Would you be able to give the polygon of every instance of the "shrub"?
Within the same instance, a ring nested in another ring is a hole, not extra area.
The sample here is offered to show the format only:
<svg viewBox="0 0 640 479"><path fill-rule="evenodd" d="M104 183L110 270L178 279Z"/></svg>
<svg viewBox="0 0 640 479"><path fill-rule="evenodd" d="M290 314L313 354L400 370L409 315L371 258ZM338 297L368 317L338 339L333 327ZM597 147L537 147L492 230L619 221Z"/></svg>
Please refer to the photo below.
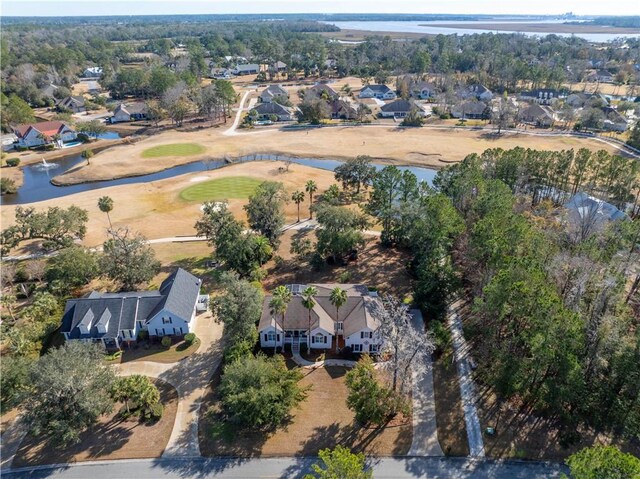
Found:
<svg viewBox="0 0 640 479"><path fill-rule="evenodd" d="M94 154L92 150L91 149L87 149L82 152L82 157L86 159L88 159L94 156Z"/></svg>
<svg viewBox="0 0 640 479"><path fill-rule="evenodd" d="M338 279L339 283L349 283L351 278L351 272L349 271L344 271L338 275Z"/></svg>
<svg viewBox="0 0 640 479"><path fill-rule="evenodd" d="M28 148L27 147L15 145L14 148L17 152L23 152L28 150Z"/></svg>
<svg viewBox="0 0 640 479"><path fill-rule="evenodd" d="M187 344L191 345L196 339L196 335L193 333L188 333L184 336L184 340Z"/></svg>
<svg viewBox="0 0 640 479"><path fill-rule="evenodd" d="M272 358L267 358L261 355L257 357L248 356L225 366L219 390L221 395L223 407L230 418L237 423L259 429L269 429L279 426L289 415L291 409L299 404L306 396L306 389L300 387L298 383L302 376L299 370L289 370L282 356L278 355Z"/></svg>
<svg viewBox="0 0 640 479"><path fill-rule="evenodd" d="M437 351L442 352L447 346L451 340L451 335L449 329L440 321L432 320L429 326L429 330L434 340L434 342Z"/></svg>
<svg viewBox="0 0 640 479"><path fill-rule="evenodd" d="M155 421L161 419L163 414L164 410L162 403L158 402L153 404L144 410L142 416L144 420Z"/></svg>
<svg viewBox="0 0 640 479"><path fill-rule="evenodd" d="M138 340L142 340L140 341L146 340L149 338L149 334L147 330L140 330L138 334Z"/></svg>
<svg viewBox="0 0 640 479"><path fill-rule="evenodd" d="M11 167L15 167L19 165L21 161L20 158L10 158L6 160L6 162L7 166Z"/></svg>
<svg viewBox="0 0 640 479"><path fill-rule="evenodd" d="M85 133L78 133L77 135L77 139L83 143L86 143L90 141L90 140L89 136Z"/></svg>
<svg viewBox="0 0 640 479"><path fill-rule="evenodd" d="M4 177L0 179L0 193L5 194L15 194L17 191L17 187L14 180L9 178Z"/></svg>
<svg viewBox="0 0 640 479"><path fill-rule="evenodd" d="M161 339L161 343L163 347L168 348L171 346L172 342L170 337L169 336L165 336Z"/></svg>

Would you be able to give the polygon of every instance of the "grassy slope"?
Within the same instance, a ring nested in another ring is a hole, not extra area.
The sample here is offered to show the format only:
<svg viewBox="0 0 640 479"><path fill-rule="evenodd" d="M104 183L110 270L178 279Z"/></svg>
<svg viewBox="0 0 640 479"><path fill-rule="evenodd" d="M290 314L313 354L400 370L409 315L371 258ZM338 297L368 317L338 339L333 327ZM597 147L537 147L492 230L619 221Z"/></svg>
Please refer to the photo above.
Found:
<svg viewBox="0 0 640 479"><path fill-rule="evenodd" d="M189 156L203 153L205 151L205 147L196 143L177 143L173 144L159 145L145 150L141 153L143 158L153 158L171 156Z"/></svg>
<svg viewBox="0 0 640 479"><path fill-rule="evenodd" d="M201 201L231 199L244 199L249 197L262 180L252 177L236 176L234 177L225 177L199 183L188 187L180 193L180 197L187 201Z"/></svg>

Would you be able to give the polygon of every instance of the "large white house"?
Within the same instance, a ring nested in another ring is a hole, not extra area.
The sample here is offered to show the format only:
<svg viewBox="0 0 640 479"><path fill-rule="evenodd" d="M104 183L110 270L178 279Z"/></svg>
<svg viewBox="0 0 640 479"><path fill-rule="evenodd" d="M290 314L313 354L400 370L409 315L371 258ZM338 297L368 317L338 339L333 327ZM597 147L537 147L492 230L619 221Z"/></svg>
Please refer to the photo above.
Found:
<svg viewBox="0 0 640 479"><path fill-rule="evenodd" d="M77 136L76 131L61 121L48 121L39 123L20 125L14 128L14 132L17 138L17 145L24 148L36 147L52 143L57 143L60 147L64 143L76 140Z"/></svg>
<svg viewBox="0 0 640 479"><path fill-rule="evenodd" d="M208 307L208 296L200 294L201 280L180 268L162 282L158 291L140 291L117 293L106 293L92 292L85 297L67 301L63 317L61 330L66 340L75 340L99 342L110 348L120 348L122 343L137 341L139 331L147 330L150 337L183 336L192 330L194 319L197 311L205 311Z"/></svg>
<svg viewBox="0 0 640 479"><path fill-rule="evenodd" d="M288 345L295 351L306 347L310 340L310 349L341 349L348 346L354 353L378 353L381 342L377 332L381 322L377 319L379 308L383 307L376 293L369 292L367 286L355 284L314 284L318 292L314 299L315 305L310 311L303 306L301 293L308 285L292 285L286 286L294 293L283 318L281 314L274 314L269 307L271 297L267 296L264 301L263 312L258 328L261 348L282 347ZM347 292L347 302L337 310L330 300L330 293L337 286Z"/></svg>

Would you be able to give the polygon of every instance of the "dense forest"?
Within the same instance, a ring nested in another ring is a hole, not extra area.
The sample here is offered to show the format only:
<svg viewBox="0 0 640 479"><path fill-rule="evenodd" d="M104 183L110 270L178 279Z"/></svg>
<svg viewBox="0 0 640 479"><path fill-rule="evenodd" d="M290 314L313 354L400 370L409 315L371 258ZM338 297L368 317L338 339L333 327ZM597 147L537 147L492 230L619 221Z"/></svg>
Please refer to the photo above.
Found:
<svg viewBox="0 0 640 479"><path fill-rule="evenodd" d="M563 427L562 440L568 443L574 440L580 425L640 438L640 332L638 318L640 276L637 268L640 251L640 224L637 219L599 223L597 227L583 228L592 218L572 216L561 206L574 191L597 189L612 200L635 203L636 215L640 176L636 162L597 152L579 151L549 152L519 149L509 150L489 150L480 155L470 155L463 162L439 172L432 188L420 186L413 175L391 166L374 175L371 196L364 209L383 226L382 242L408 249L413 253L412 270L416 279L415 298L432 322L430 327L441 345L448 339L441 322L453 297L472 298L471 314L465 318L465 336L472 341L478 364L478 379L491 385L500 395L543 414L557 418ZM531 168L531 164L544 164L543 169Z"/></svg>
<svg viewBox="0 0 640 479"><path fill-rule="evenodd" d="M48 21L4 24L0 57L2 70L1 91L7 98L13 93L33 107L51 104L51 99L42 92L50 83L69 88L87 66L97 65L103 68L105 85L110 88L110 79L132 63L169 68L180 70L176 63L176 45L186 45L187 67L197 77L208 76L210 65L226 66L224 56L242 56L251 61L270 64L278 60L287 63L289 77L328 73L327 59L331 59L338 76L351 75L383 81L390 75L408 73L439 75L442 90L451 89L457 74L464 74L498 92L534 87L560 87L564 81L583 81L594 65L607 66L619 84L636 84L637 78L633 65L640 63L640 39L628 39L624 49L614 42L603 47L576 37L564 38L552 35L538 38L515 34L436 35L413 41L395 41L385 36L371 36L358 45L345 45L318 34L337 30L333 25L307 20L285 20L256 22L216 21L172 21L172 17L133 18L125 22L105 22L101 19L84 18L80 21L52 23ZM140 53L155 54L153 58L142 59Z"/></svg>

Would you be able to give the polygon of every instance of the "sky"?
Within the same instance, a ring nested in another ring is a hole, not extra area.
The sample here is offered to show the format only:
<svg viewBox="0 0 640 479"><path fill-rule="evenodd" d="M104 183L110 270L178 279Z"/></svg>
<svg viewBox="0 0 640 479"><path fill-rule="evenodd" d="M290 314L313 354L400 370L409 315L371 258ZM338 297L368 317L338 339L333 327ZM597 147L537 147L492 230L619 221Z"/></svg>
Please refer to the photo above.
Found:
<svg viewBox="0 0 640 479"><path fill-rule="evenodd" d="M579 15L640 15L640 0L618 0L612 4L598 0L538 0L534 1L510 0L405 0L399 2L376 0L191 0L183 1L171 0L0 0L0 14L6 16L130 15L161 14L289 13L435 13L472 14L476 13L497 14L537 14L552 15L570 12Z"/></svg>

